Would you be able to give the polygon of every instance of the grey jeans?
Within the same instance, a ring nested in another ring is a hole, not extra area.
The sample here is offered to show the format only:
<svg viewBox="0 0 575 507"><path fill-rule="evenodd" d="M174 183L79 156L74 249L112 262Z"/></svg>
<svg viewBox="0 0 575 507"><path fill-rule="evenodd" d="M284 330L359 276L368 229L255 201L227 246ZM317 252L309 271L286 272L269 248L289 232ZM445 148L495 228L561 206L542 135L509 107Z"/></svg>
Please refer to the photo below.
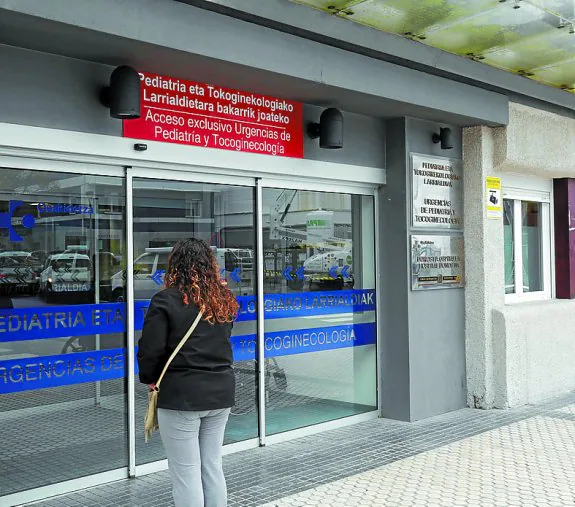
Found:
<svg viewBox="0 0 575 507"><path fill-rule="evenodd" d="M227 490L222 465L222 450L225 428L230 413L230 409L199 412L158 409L158 418L161 438L167 454L169 469L172 481L175 507L227 507Z"/></svg>

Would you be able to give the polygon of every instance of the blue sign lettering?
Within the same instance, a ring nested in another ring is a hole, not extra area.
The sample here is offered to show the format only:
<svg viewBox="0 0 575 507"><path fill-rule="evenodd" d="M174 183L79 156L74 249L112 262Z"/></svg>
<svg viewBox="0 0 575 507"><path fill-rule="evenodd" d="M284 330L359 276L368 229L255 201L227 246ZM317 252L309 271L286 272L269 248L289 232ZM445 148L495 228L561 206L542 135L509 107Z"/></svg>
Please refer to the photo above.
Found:
<svg viewBox="0 0 575 507"><path fill-rule="evenodd" d="M125 322L124 305L116 303L109 304L53 306L0 310L0 342L31 340L53 338L73 335L80 336L95 334L105 334L125 331Z"/></svg>
<svg viewBox="0 0 575 507"><path fill-rule="evenodd" d="M264 337L265 357L269 358L352 347L376 344L376 323L362 323L339 326L333 326L303 329L299 330L289 330L266 333ZM235 361L252 360L256 358L257 344L257 335L245 335L231 337Z"/></svg>
<svg viewBox="0 0 575 507"><path fill-rule="evenodd" d="M241 279L239 275L241 271L241 269L239 268L234 268L232 272L230 273L230 277L234 282L239 283L241 282Z"/></svg>
<svg viewBox="0 0 575 507"><path fill-rule="evenodd" d="M296 271L296 275L299 280L302 281L305 279L305 271L303 266L300 266Z"/></svg>
<svg viewBox="0 0 575 507"><path fill-rule="evenodd" d="M270 294L264 295L264 315L266 319L272 319L327 315L334 314L375 311L376 307L375 290L358 290L290 293L280 294ZM239 297L240 310L237 322L254 320L257 310L255 297L251 296Z"/></svg>
<svg viewBox="0 0 575 507"><path fill-rule="evenodd" d="M21 341L76 336L86 336L96 334L123 333L126 329L125 303L103 303L97 304L36 307L0 310L0 342ZM266 319L280 319L375 311L375 290L351 290L349 291L314 292L278 294L269 294L264 296L264 315ZM255 296L242 296L237 298L240 306L237 323L256 320L257 305ZM146 313L150 303L148 300L136 301L134 318L136 331L142 330Z"/></svg>
<svg viewBox="0 0 575 507"><path fill-rule="evenodd" d="M87 205L80 205L61 203L48 203L42 202L37 204L37 210L39 214L47 215L48 214L63 214L61 213L73 214L94 215L94 207ZM24 205L24 201L9 201L9 211L6 213L0 213L0 229L5 229L9 231L9 242L23 242L23 237L18 234L14 228L12 223L16 212L20 207ZM36 223L35 218L32 214L26 214L21 219L21 226L28 229L33 229Z"/></svg>
<svg viewBox="0 0 575 507"><path fill-rule="evenodd" d="M9 241L14 242L22 242L23 238L17 233L13 227L12 222L15 213L24 203L21 201L9 201L9 213L0 213L0 229L7 229L9 232ZM33 228L35 224L35 219L33 215L27 214L22 217L22 227L29 229Z"/></svg>
<svg viewBox="0 0 575 507"><path fill-rule="evenodd" d="M40 214L60 214L64 213L71 214L79 214L90 215L94 214L94 209L92 206L61 203L48 203L42 202L37 204L37 209Z"/></svg>
<svg viewBox="0 0 575 507"><path fill-rule="evenodd" d="M25 391L122 378L126 375L126 354L124 348L111 349L0 361L0 394ZM269 358L376 344L376 323L363 323L340 326L334 326L266 333L264 339L265 357ZM257 338L254 334L235 336L231 339L235 361L255 360L257 347Z"/></svg>
<svg viewBox="0 0 575 507"><path fill-rule="evenodd" d="M163 279L165 274L165 270L161 269L159 269L150 276L151 279L158 285L162 285L163 283Z"/></svg>
<svg viewBox="0 0 575 507"><path fill-rule="evenodd" d="M115 349L19 359L0 361L0 394L48 388L102 380L109 380L122 377L126 375L125 358L125 349Z"/></svg>
<svg viewBox="0 0 575 507"><path fill-rule="evenodd" d="M292 275L291 274L293 268L290 266L289 266L285 268L282 274L284 278L288 281L292 281L293 279Z"/></svg>

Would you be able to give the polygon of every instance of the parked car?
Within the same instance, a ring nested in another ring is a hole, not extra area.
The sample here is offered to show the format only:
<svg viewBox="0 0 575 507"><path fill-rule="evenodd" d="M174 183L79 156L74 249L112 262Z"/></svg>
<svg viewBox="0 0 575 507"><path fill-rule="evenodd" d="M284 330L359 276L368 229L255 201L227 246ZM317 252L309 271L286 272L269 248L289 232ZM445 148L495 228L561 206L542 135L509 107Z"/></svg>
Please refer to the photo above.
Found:
<svg viewBox="0 0 575 507"><path fill-rule="evenodd" d="M147 248L144 253L136 258L134 264L134 296L136 300L149 300L163 286L163 276L168 265L168 259L173 247L158 247L156 248ZM248 249L224 248L211 247L215 256L219 267L223 270L222 277L235 295L246 295L253 289L254 263L253 251ZM115 274L112 278L112 301L123 301L125 296L125 284L126 274L124 270Z"/></svg>
<svg viewBox="0 0 575 507"><path fill-rule="evenodd" d="M137 257L134 262L134 296L136 300L149 300L162 286L163 275L162 271L167 270L168 258L172 248L168 247L160 247L158 248L147 248L144 253ZM119 302L124 301L125 293L126 275L125 271L120 271L112 276L112 299Z"/></svg>
<svg viewBox="0 0 575 507"><path fill-rule="evenodd" d="M92 291L92 268L89 256L87 255L75 253L62 253L48 257L45 268L40 275L40 291L46 302L52 301L58 297L74 294L85 298L91 295Z"/></svg>
<svg viewBox="0 0 575 507"><path fill-rule="evenodd" d="M36 258L32 256L29 252L16 251L12 252L0 252L0 294L7 296L18 295L36 294L38 290L39 273L41 269Z"/></svg>

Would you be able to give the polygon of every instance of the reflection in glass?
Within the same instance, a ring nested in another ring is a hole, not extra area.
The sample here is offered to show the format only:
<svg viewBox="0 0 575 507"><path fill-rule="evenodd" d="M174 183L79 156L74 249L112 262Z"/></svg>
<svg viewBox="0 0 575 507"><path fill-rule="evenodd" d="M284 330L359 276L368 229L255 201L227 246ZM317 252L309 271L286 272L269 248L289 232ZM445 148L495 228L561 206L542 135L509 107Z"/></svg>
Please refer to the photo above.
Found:
<svg viewBox="0 0 575 507"><path fill-rule="evenodd" d="M0 496L127 466L125 367L125 309L122 303L111 304L113 274L119 270L125 253L124 213L125 197L122 178L23 170L0 169L0 421L2 425L2 452L0 458Z"/></svg>
<svg viewBox="0 0 575 507"><path fill-rule="evenodd" d="M515 293L515 269L514 246L514 201L510 200L503 200L503 207L504 239L504 252L505 274L505 293L510 294Z"/></svg>
<svg viewBox="0 0 575 507"><path fill-rule="evenodd" d="M255 277L254 188L145 179L135 179L133 184L134 216L134 290L136 302L136 344L140 337L144 314L151 297L163 287L163 279L172 247L178 240L193 237L206 241L212 248L220 268L222 278L238 298L243 309L250 308L255 311L247 313L234 324L232 339L234 347L235 369L237 382L236 405L232 410L225 437L225 444L258 437L256 352L254 347L242 347L255 341L256 325L255 302ZM146 445L143 439L143 425L148 389L136 379L136 458L138 465L166 458L158 434ZM114 289L117 298L124 298L125 278L118 276Z"/></svg>
<svg viewBox="0 0 575 507"><path fill-rule="evenodd" d="M376 406L374 211L373 197L294 190L263 189L264 230L264 275L265 309L266 433L272 434L373 410Z"/></svg>
<svg viewBox="0 0 575 507"><path fill-rule="evenodd" d="M535 202L521 201L521 208L522 232L523 284L523 292L530 292L543 291L542 235L541 224L541 203Z"/></svg>

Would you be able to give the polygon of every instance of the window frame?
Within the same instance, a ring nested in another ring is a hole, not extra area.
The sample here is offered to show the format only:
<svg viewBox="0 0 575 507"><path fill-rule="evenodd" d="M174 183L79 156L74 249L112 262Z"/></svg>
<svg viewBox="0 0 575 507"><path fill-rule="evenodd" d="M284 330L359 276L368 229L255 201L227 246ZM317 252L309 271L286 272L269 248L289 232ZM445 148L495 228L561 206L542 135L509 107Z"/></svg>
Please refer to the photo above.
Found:
<svg viewBox="0 0 575 507"><path fill-rule="evenodd" d="M554 298L555 291L554 274L554 262L555 254L554 250L553 201L552 180L544 180L536 178L514 176L502 177L502 199L513 201L513 240L515 244L513 250L515 273L515 291L505 295L505 303L510 304L529 301L540 301ZM541 239L542 271L543 291L523 292L523 253L522 202L539 202L541 211Z"/></svg>

